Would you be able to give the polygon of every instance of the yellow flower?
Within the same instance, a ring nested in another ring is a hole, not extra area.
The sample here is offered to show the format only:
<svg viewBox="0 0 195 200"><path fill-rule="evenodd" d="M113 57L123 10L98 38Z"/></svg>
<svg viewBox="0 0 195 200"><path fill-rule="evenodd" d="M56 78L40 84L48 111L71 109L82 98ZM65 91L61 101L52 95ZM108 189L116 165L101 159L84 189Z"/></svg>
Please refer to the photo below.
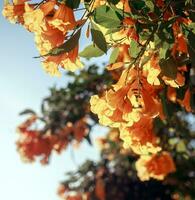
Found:
<svg viewBox="0 0 195 200"><path fill-rule="evenodd" d="M14 5L8 4L6 4L3 9L2 14L4 17L12 23L16 23L17 21L17 17L14 13Z"/></svg>
<svg viewBox="0 0 195 200"><path fill-rule="evenodd" d="M83 67L83 65L79 59L80 58L75 58L77 59L73 62L72 63L71 59L67 58L68 59L62 60L61 64L63 67L65 69L73 72L79 69L82 69Z"/></svg>
<svg viewBox="0 0 195 200"><path fill-rule="evenodd" d="M6 2L2 11L2 15L12 23L17 23L15 22L23 23L24 6L24 2L27 0L14 0L12 5L11 3L10 5L9 1Z"/></svg>
<svg viewBox="0 0 195 200"><path fill-rule="evenodd" d="M158 75L159 75L161 71L157 69L151 68L149 71L147 78L148 83L150 83L152 85L160 85L160 80L159 82Z"/></svg>
<svg viewBox="0 0 195 200"><path fill-rule="evenodd" d="M161 72L160 67L158 64L157 57L153 55L151 59L143 66L143 71L146 72L147 82L152 85L160 85L160 81L159 81L158 77ZM151 43L151 46L153 46L153 43ZM149 57L149 53L148 51L148 55Z"/></svg>
<svg viewBox="0 0 195 200"><path fill-rule="evenodd" d="M150 174L149 174L145 165L148 161L149 163L150 157L149 155L143 155L136 161L135 166L137 171L138 177L139 177L141 181L145 181L150 180Z"/></svg>
<svg viewBox="0 0 195 200"><path fill-rule="evenodd" d="M172 87L177 88L182 87L185 83L185 78L182 74L178 72L177 75L176 79L172 79L168 77L164 76L161 78L164 80L165 84L170 85Z"/></svg>
<svg viewBox="0 0 195 200"><path fill-rule="evenodd" d="M138 177L143 181L150 180L148 179L153 178L159 180L163 180L168 174L173 172L176 170L174 162L172 158L168 152L162 152L160 155L156 154L149 156L150 155L145 156L145 155L140 157L138 161L137 161L135 165L138 172Z"/></svg>
<svg viewBox="0 0 195 200"><path fill-rule="evenodd" d="M124 113L123 118L126 122L127 120L127 126L132 126L134 123L139 121L141 117L141 114L139 110L137 109L132 109L132 112L130 112Z"/></svg>
<svg viewBox="0 0 195 200"><path fill-rule="evenodd" d="M24 18L24 24L25 28L31 32L42 32L42 31L45 26L45 24L43 20L44 18L44 14L42 10L40 9L34 9L27 3L25 3L25 12L23 16Z"/></svg>
<svg viewBox="0 0 195 200"><path fill-rule="evenodd" d="M73 10L65 5L66 4L60 4L59 7L52 18L48 21L50 25L66 34L67 31L72 30L73 30L76 25L76 23Z"/></svg>
<svg viewBox="0 0 195 200"><path fill-rule="evenodd" d="M99 123L106 126L117 127L121 124L119 123L121 122L115 123L109 118L112 117L114 113L114 109L110 107L109 106L104 98L100 98L96 95L95 95L93 96L92 96L90 100L91 110L92 112L98 115L99 119Z"/></svg>
<svg viewBox="0 0 195 200"><path fill-rule="evenodd" d="M120 137L123 141L124 142L123 146L127 149L130 148L132 149L134 153L141 155L151 153L156 153L162 149L157 145L158 141L158 139L153 132L152 118L151 120L151 118L142 116L142 117L138 122L134 122L134 124L130 127L124 127L120 128Z"/></svg>
<svg viewBox="0 0 195 200"><path fill-rule="evenodd" d="M61 76L61 74L58 69L58 65L54 62L49 62L45 61L47 62L42 62L43 68L46 72L52 76L57 76L57 77Z"/></svg>
<svg viewBox="0 0 195 200"><path fill-rule="evenodd" d="M35 32L35 42L40 54L40 55L44 55L48 53L52 48L52 44L47 40L46 40L43 38L41 33L37 32L36 34Z"/></svg>

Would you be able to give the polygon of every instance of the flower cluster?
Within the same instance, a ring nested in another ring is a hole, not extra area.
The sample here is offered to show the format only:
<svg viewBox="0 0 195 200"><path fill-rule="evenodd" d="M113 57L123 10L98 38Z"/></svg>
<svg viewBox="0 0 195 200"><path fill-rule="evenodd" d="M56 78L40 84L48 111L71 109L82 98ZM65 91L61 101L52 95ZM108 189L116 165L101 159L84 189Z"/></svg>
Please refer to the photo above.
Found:
<svg viewBox="0 0 195 200"><path fill-rule="evenodd" d="M168 98L174 102L177 102L188 111L191 111L190 102L190 92L188 87L186 90L183 99L177 99L176 89L179 89L185 85L185 74L188 70L186 65L180 62L180 56L188 53L186 40L181 30L180 24L189 24L190 20L185 19L181 17L176 20L172 27L175 40L173 47L171 49L171 56L166 60L160 59L160 53L157 49L157 45L148 40L149 41L143 41L136 36L136 31L135 27L136 21L126 19L126 23L131 27L131 35L126 34L129 40L125 40L125 42L115 46L119 50L114 62L108 66L108 70L117 70L121 69L122 73L117 83L115 84L101 96L96 95L91 97L90 103L92 112L98 115L100 124L114 128L118 128L120 132L120 137L124 142L124 148L131 148L133 152L141 156L136 167L138 171L138 175L141 180L149 180L149 178L163 179L168 173L175 171L174 163L169 154L162 153L161 158L163 159L156 159L161 150L159 145L160 139L155 134L153 128L153 122L155 118L161 118L161 120L165 120L166 116L163 111L163 100L162 96L165 88L168 88ZM145 155L152 163L159 161L159 166L161 160L165 159L169 169L159 168L157 173L156 169L151 167L149 172L147 171L148 167L145 167L143 159ZM129 52L129 50L135 41L143 46L140 51L139 54L134 57L134 52ZM171 75L167 72L163 72L169 67L173 67L175 64L175 70L174 75ZM171 15L164 20L173 16L173 14L168 13ZM143 165L142 171L141 169L141 165ZM143 168L145 169L145 173L143 172Z"/></svg>
<svg viewBox="0 0 195 200"><path fill-rule="evenodd" d="M62 200L89 200L89 194L87 193L80 193L71 191L68 187L66 187L62 184L60 185L59 185L57 193Z"/></svg>
<svg viewBox="0 0 195 200"><path fill-rule="evenodd" d="M15 0L12 5L9 3L5 5L3 10L3 14L10 22L22 24L25 29L33 33L35 37L35 42L41 56L44 56L43 67L45 71L52 75L60 75L59 66L71 71L82 68L83 65L78 57L78 44L70 51L58 55L58 53L54 56L49 55L49 53L53 48L58 47L64 43L68 36L67 33L73 30L83 21L76 21L73 10L62 3L59 3L55 0L45 1L39 5L40 4L29 3L29 1L23 0Z"/></svg>
<svg viewBox="0 0 195 200"><path fill-rule="evenodd" d="M23 160L29 162L33 162L36 158L36 157L40 158L40 160L42 164L46 164L49 162L49 158L52 152L54 151L58 153L61 153L67 146L72 140L77 144L81 142L83 138L87 135L89 130L88 131L87 125L85 119L78 120L78 121L73 124L71 122L67 123L67 125L60 129L54 134L49 130L45 133L43 133L42 129L38 129L35 127L39 124L36 123L38 120L37 116L32 116L23 123L18 127L19 138L17 142L16 141L17 147L17 148Z"/></svg>
<svg viewBox="0 0 195 200"><path fill-rule="evenodd" d="M175 172L175 165L172 158L168 152L162 152L160 155L156 154L157 155L147 156L141 156L137 162L136 163L136 167L138 171L138 175L142 181L149 180L150 178L154 178L158 180L163 180L166 175L172 172Z"/></svg>

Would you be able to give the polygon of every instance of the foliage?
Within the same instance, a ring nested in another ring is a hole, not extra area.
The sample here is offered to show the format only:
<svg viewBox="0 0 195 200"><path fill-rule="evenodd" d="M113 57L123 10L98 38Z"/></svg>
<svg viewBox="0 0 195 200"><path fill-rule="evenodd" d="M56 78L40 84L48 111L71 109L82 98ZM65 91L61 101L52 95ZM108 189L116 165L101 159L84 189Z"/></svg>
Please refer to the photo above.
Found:
<svg viewBox="0 0 195 200"><path fill-rule="evenodd" d="M90 143L89 134L92 126L99 123L117 132L117 141L110 143L105 138L109 153L102 149L102 159L99 164L89 161L75 174L71 174L69 182L65 182L59 193L65 199L133 199L179 199L194 198L194 134L183 117L195 111L195 48L194 44L195 36L195 4L193 0L106 0L46 0L36 3L24 0L14 0L13 3L6 2L2 13L9 21L21 24L26 29L34 34L36 44L42 59L43 68L52 75L60 76L59 67L72 71L84 68L80 57L86 58L99 57L105 54L110 56L106 69L101 72L96 66L92 66L76 75L69 73L73 78L73 82L68 84L66 89L51 88L51 96L43 100L41 117L28 108L23 114L31 113L31 117L18 127L20 137L17 143L18 149L25 159L33 162L36 157L41 157L41 163L47 163L52 150L60 152L72 141L79 143L85 138ZM79 53L79 43L83 35L92 43ZM143 189L154 188L150 194L139 194ZM72 190L76 192L76 196L68 195ZM145 183L139 181L138 176L141 181L149 181ZM109 149L113 145L112 151Z"/></svg>

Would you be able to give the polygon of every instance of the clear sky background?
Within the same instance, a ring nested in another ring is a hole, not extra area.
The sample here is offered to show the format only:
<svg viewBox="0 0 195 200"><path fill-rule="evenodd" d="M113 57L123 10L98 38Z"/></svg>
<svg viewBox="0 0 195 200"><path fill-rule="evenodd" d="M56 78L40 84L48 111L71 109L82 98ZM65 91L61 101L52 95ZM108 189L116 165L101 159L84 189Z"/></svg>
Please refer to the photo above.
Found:
<svg viewBox="0 0 195 200"><path fill-rule="evenodd" d="M64 180L64 173L75 168L76 166L70 157L70 148L62 154L52 156L51 163L47 166L42 166L38 163L30 164L26 164L21 161L19 155L16 150L15 142L17 138L17 135L15 130L16 126L22 122L24 118L18 116L19 112L26 108L31 108L38 111L42 98L48 95L48 88L54 85L61 86L66 84L68 79L66 77L58 78L51 77L42 70L40 62L38 59L34 59L33 57L38 55L33 39L33 35L24 30L21 26L11 24L3 18L4 17L0 14L0 89L0 159L0 200L58 200L56 192L60 180ZM76 163L80 163L87 158L96 159L98 158L97 149L90 147L85 143L81 145L80 150L74 150ZM97 127L94 131L94 135L101 135L104 130ZM0 5L0 10L2 11L3 4L1 0Z"/></svg>

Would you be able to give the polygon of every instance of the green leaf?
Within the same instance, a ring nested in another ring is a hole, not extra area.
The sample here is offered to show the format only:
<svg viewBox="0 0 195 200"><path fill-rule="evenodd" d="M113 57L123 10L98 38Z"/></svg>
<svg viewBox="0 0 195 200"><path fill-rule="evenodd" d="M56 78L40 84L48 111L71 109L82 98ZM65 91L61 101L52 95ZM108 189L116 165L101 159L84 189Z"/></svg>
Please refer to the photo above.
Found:
<svg viewBox="0 0 195 200"><path fill-rule="evenodd" d="M134 58L136 58L138 55L141 49L139 45L135 40L131 40L129 51L130 56Z"/></svg>
<svg viewBox="0 0 195 200"><path fill-rule="evenodd" d="M178 64L174 58L171 57L167 59L161 59L159 63L160 65L162 75L166 76L170 78L175 79L177 75L177 68Z"/></svg>
<svg viewBox="0 0 195 200"><path fill-rule="evenodd" d="M107 44L104 36L100 30L98 30L98 27L93 24L92 25L91 33L92 37L92 40L97 47L105 53L107 53Z"/></svg>
<svg viewBox="0 0 195 200"><path fill-rule="evenodd" d="M195 39L195 34L192 34L194 33L190 31L188 35L188 49L191 62L194 67L195 65L195 41L194 43Z"/></svg>
<svg viewBox="0 0 195 200"><path fill-rule="evenodd" d="M186 152L186 146L184 141L183 140L179 141L179 142L176 147L176 151L179 152Z"/></svg>
<svg viewBox="0 0 195 200"><path fill-rule="evenodd" d="M98 24L107 28L116 28L121 26L121 22L122 16L117 12L118 11L113 8L115 7L110 8L109 6L108 6L105 5L101 6L96 9L95 8L94 17L94 21Z"/></svg>
<svg viewBox="0 0 195 200"><path fill-rule="evenodd" d="M150 10L151 11L153 12L154 10L154 4L152 0L146 0L145 3L146 5Z"/></svg>
<svg viewBox="0 0 195 200"><path fill-rule="evenodd" d="M107 35L120 31L120 28L111 28L107 31L106 31L105 35Z"/></svg>
<svg viewBox="0 0 195 200"><path fill-rule="evenodd" d="M195 35L195 22L193 22L189 24L188 27Z"/></svg>
<svg viewBox="0 0 195 200"><path fill-rule="evenodd" d="M190 4L192 5L193 4L193 0L186 0L185 3L185 5Z"/></svg>
<svg viewBox="0 0 195 200"><path fill-rule="evenodd" d="M84 137L88 143L88 144L92 146L92 142L89 134Z"/></svg>
<svg viewBox="0 0 195 200"><path fill-rule="evenodd" d="M135 10L140 10L144 8L145 6L145 2L142 0L138 0L140 1L130 1L132 6Z"/></svg>
<svg viewBox="0 0 195 200"><path fill-rule="evenodd" d="M165 42L164 41L160 49L159 53L160 59L166 59L167 55L167 51L171 48L171 45L169 43Z"/></svg>
<svg viewBox="0 0 195 200"><path fill-rule="evenodd" d="M55 55L60 55L60 54L69 52L75 48L78 45L79 37L80 39L81 29L80 29L71 37L63 44L57 47L52 49L46 56L50 55L57 56Z"/></svg>
<svg viewBox="0 0 195 200"><path fill-rule="evenodd" d="M90 46L87 46L84 50L79 53L79 56L83 57L88 59L94 57L99 57L103 55L105 53L97 47L93 45L88 45Z"/></svg>
<svg viewBox="0 0 195 200"><path fill-rule="evenodd" d="M178 142L179 139L177 138L170 138L168 141L168 142L171 146L175 146Z"/></svg>
<svg viewBox="0 0 195 200"><path fill-rule="evenodd" d="M78 8L80 4L80 0L65 0L65 4L69 7L73 9Z"/></svg>
<svg viewBox="0 0 195 200"><path fill-rule="evenodd" d="M35 111L34 111L30 109L25 109L25 110L19 113L19 115L26 115L27 114L36 115Z"/></svg>
<svg viewBox="0 0 195 200"><path fill-rule="evenodd" d="M116 59L118 58L119 52L119 48L116 48L112 51L109 62L111 64L115 63Z"/></svg>
<svg viewBox="0 0 195 200"><path fill-rule="evenodd" d="M119 3L120 0L108 0L108 2L114 4L115 6L118 2Z"/></svg>
<svg viewBox="0 0 195 200"><path fill-rule="evenodd" d="M170 119L172 115L171 116L172 110L172 108L167 99L166 93L167 95L166 90L165 90L160 93L160 97L163 109L163 111L167 119Z"/></svg>

